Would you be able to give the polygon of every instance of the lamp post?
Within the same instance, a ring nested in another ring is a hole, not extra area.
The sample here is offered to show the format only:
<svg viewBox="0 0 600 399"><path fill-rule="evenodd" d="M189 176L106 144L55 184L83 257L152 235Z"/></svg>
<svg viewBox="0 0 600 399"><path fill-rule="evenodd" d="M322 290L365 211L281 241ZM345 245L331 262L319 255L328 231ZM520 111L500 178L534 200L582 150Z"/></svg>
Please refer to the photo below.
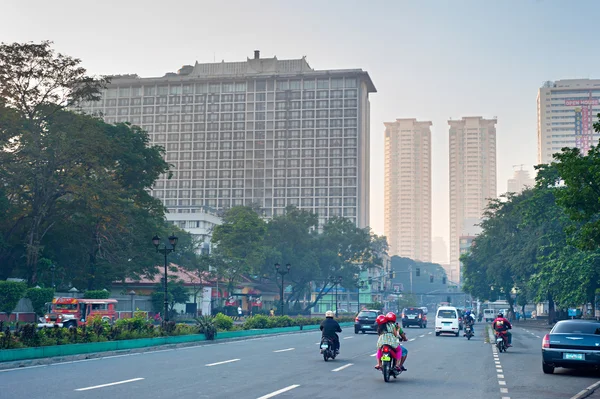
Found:
<svg viewBox="0 0 600 399"><path fill-rule="evenodd" d="M362 280L356 282L357 292L357 313L360 313L360 291L363 287L364 289L364 283L366 283Z"/></svg>
<svg viewBox="0 0 600 399"><path fill-rule="evenodd" d="M132 314L131 316L133 319L134 315L134 308L135 310L134 303L134 298L135 294L136 294L134 290L131 290L129 293L129 294L131 297L131 312Z"/></svg>
<svg viewBox="0 0 600 399"><path fill-rule="evenodd" d="M276 273L280 275L281 275L280 299L280 315L283 316L284 312L284 301L283 297L284 293L284 276L289 273L291 268L291 264L286 264L286 269L281 269L280 263L276 263L275 265Z"/></svg>
<svg viewBox="0 0 600 399"><path fill-rule="evenodd" d="M335 277L337 278L331 278L335 286L335 313L336 319L338 316L338 289L339 283L340 285L342 281L342 277L340 276Z"/></svg>
<svg viewBox="0 0 600 399"><path fill-rule="evenodd" d="M55 288L55 272L56 266L53 264L51 264L50 268L52 275L52 287Z"/></svg>
<svg viewBox="0 0 600 399"><path fill-rule="evenodd" d="M152 242L155 247L157 252L164 254L164 316L163 320L168 322L168 296L167 273L167 255L175 250L176 245L179 238L173 235L171 235L168 239L170 247L165 242L163 248L159 248L160 242L160 238L156 235L152 238Z"/></svg>

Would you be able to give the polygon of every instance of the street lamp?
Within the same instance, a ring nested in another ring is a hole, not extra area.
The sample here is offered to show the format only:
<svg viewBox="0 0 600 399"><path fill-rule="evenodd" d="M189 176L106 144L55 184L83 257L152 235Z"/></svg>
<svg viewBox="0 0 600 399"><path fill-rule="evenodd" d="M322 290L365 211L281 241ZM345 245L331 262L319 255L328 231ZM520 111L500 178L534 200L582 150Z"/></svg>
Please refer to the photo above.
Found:
<svg viewBox="0 0 600 399"><path fill-rule="evenodd" d="M136 294L134 290L132 290L128 293L131 297L131 307L132 319L134 316L134 298L135 294Z"/></svg>
<svg viewBox="0 0 600 399"><path fill-rule="evenodd" d="M342 278L341 276L337 276L337 278L332 277L331 279L334 284L335 288L335 316L338 317L338 285L341 284L342 280Z"/></svg>
<svg viewBox="0 0 600 399"><path fill-rule="evenodd" d="M279 263L275 264L276 273L280 275L281 275L280 299L280 315L283 316L284 312L284 302L283 298L284 292L284 276L289 273L291 268L291 264L286 264L286 270L282 269Z"/></svg>
<svg viewBox="0 0 600 399"><path fill-rule="evenodd" d="M176 245L179 238L173 235L168 237L170 247L165 243L163 248L159 248L160 242L160 238L156 235L152 238L152 242L155 247L157 252L164 254L164 321L168 321L168 297L167 274L167 255L175 250Z"/></svg>
<svg viewBox="0 0 600 399"><path fill-rule="evenodd" d="M365 281L361 280L359 282L358 280L355 284L357 288L357 294L358 292L357 301L357 313L360 313L360 290L364 288Z"/></svg>
<svg viewBox="0 0 600 399"><path fill-rule="evenodd" d="M53 264L51 264L50 268L52 275L52 287L55 288L55 274L56 266Z"/></svg>

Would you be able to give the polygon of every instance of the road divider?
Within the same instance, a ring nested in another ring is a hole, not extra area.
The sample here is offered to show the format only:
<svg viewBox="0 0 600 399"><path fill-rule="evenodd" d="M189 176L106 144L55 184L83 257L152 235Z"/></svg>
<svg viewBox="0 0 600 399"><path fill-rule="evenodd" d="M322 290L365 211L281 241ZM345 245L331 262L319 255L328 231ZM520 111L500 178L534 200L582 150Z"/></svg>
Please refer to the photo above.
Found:
<svg viewBox="0 0 600 399"><path fill-rule="evenodd" d="M83 388L75 389L75 391L84 391L102 388L112 386L118 385L144 380L144 378L134 378L132 379L104 384L88 387Z"/></svg>

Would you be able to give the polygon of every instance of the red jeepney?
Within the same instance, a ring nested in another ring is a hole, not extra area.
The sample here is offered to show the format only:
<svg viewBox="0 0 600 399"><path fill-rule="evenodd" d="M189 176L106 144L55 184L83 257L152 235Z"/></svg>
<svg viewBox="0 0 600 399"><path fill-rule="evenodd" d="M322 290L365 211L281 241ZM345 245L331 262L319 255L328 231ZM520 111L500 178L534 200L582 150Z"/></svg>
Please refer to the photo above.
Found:
<svg viewBox="0 0 600 399"><path fill-rule="evenodd" d="M85 324L89 317L99 315L105 320L111 322L116 319L115 303L119 302L115 299L89 299L67 298L54 298L52 302L50 312L45 315L45 322L38 324L38 327L54 327L54 326L71 328Z"/></svg>

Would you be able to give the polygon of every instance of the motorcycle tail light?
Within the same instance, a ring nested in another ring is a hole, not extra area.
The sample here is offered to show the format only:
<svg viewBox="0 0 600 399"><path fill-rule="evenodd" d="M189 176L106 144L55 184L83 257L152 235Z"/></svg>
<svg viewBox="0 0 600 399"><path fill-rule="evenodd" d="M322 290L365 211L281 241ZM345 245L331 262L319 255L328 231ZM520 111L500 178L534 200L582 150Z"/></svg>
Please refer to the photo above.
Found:
<svg viewBox="0 0 600 399"><path fill-rule="evenodd" d="M386 345L383 349L383 352L387 352L385 353L389 352L389 349Z"/></svg>
<svg viewBox="0 0 600 399"><path fill-rule="evenodd" d="M542 348L550 348L550 345L549 334L546 334L543 338L542 344Z"/></svg>
<svg viewBox="0 0 600 399"><path fill-rule="evenodd" d="M359 320L359 319L357 316L355 319L355 322L358 322Z"/></svg>

